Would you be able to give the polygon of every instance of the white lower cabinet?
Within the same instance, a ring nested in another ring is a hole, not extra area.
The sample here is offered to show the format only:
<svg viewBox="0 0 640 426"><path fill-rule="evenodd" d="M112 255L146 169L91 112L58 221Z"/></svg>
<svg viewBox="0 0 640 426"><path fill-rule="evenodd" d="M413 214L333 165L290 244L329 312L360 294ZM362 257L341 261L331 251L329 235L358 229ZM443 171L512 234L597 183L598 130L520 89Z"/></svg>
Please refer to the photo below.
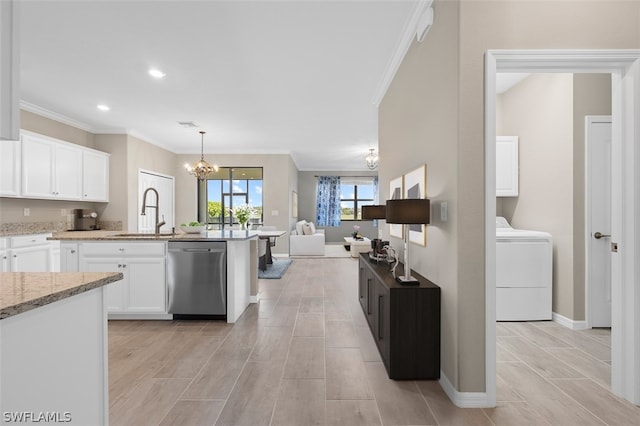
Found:
<svg viewBox="0 0 640 426"><path fill-rule="evenodd" d="M79 262L78 243L73 243L61 242L60 247L60 272L79 272Z"/></svg>
<svg viewBox="0 0 640 426"><path fill-rule="evenodd" d="M56 272L59 262L56 257L57 242L46 240L52 234L33 234L2 238L0 242L0 268L2 272Z"/></svg>
<svg viewBox="0 0 640 426"><path fill-rule="evenodd" d="M80 243L79 248L79 270L83 272L121 272L124 276L123 280L106 287L106 296L105 301L107 312L114 314L166 314L166 243L109 242L107 243Z"/></svg>

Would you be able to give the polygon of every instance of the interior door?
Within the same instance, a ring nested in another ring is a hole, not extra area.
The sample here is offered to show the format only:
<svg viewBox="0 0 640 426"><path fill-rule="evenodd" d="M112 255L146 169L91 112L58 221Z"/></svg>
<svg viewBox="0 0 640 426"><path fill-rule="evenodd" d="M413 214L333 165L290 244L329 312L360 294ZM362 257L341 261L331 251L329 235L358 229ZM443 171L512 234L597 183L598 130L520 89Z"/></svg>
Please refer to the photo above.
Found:
<svg viewBox="0 0 640 426"><path fill-rule="evenodd" d="M611 149L612 145L611 116L591 116L586 118L587 169L587 248L587 288L588 312L587 319L590 327L611 327L611 250L610 246L611 222Z"/></svg>
<svg viewBox="0 0 640 426"><path fill-rule="evenodd" d="M139 202L137 207L138 211L138 232L155 232L155 217L156 213L154 208L149 208L144 216L139 214L142 206L144 191L151 187L157 190L159 197L159 220L163 220L167 223L161 227L160 232L170 232L175 225L174 220L174 177L141 170L139 173L139 194L138 198ZM147 206L154 206L158 205L158 201L154 193L151 190L147 195Z"/></svg>

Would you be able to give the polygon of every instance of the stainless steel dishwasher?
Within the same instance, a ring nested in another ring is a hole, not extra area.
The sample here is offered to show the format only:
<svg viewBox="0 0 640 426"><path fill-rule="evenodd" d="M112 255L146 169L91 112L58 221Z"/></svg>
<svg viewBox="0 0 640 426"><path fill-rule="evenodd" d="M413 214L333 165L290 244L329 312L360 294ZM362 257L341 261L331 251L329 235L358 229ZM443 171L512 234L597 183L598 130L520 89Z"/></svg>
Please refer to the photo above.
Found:
<svg viewBox="0 0 640 426"><path fill-rule="evenodd" d="M204 318L219 319L226 317L227 310L226 297L227 293L226 284L226 242L198 241L169 241L168 246L168 260L167 264L168 286L168 312L173 315L174 319Z"/></svg>

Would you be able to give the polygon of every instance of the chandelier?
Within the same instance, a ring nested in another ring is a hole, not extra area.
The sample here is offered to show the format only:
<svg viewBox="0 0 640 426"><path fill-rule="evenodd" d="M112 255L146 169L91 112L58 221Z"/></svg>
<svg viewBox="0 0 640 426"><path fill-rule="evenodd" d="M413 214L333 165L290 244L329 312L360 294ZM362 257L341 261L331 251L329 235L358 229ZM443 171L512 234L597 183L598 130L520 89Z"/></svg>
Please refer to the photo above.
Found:
<svg viewBox="0 0 640 426"><path fill-rule="evenodd" d="M201 159L192 165L188 164L185 164L185 168L187 172L195 176L198 180L203 181L207 178L208 174L213 172L217 172L219 169L217 165L212 166L204 160L203 148L205 131L200 131L201 137Z"/></svg>
<svg viewBox="0 0 640 426"><path fill-rule="evenodd" d="M373 149L369 149L369 153L365 158L366 164L368 168L373 170L374 169L378 166L378 156L375 151L375 149L371 148Z"/></svg>

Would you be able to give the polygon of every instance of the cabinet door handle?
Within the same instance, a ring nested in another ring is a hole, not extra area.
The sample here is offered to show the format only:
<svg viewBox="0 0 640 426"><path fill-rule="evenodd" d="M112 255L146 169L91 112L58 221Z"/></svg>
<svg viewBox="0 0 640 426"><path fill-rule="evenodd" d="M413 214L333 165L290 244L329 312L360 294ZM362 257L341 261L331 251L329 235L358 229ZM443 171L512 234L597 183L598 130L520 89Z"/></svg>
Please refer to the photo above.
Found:
<svg viewBox="0 0 640 426"><path fill-rule="evenodd" d="M371 301L372 297L371 296L371 288L370 283L371 285L371 279L367 279L367 293L368 291L367 299L368 303L367 304L367 313L370 314L371 314Z"/></svg>
<svg viewBox="0 0 640 426"><path fill-rule="evenodd" d="M76 253L76 250L72 250L70 251L71 253L72 254Z"/></svg>
<svg viewBox="0 0 640 426"><path fill-rule="evenodd" d="M379 295L378 298L378 338L381 339L383 338L382 331L383 314L382 303L383 295Z"/></svg>
<svg viewBox="0 0 640 426"><path fill-rule="evenodd" d="M118 268L122 268L124 266L122 264L118 264L117 266Z"/></svg>
<svg viewBox="0 0 640 426"><path fill-rule="evenodd" d="M126 249L123 248L119 248L118 250L122 252Z"/></svg>
<svg viewBox="0 0 640 426"><path fill-rule="evenodd" d="M122 267L125 268L127 267L127 264L123 264Z"/></svg>

